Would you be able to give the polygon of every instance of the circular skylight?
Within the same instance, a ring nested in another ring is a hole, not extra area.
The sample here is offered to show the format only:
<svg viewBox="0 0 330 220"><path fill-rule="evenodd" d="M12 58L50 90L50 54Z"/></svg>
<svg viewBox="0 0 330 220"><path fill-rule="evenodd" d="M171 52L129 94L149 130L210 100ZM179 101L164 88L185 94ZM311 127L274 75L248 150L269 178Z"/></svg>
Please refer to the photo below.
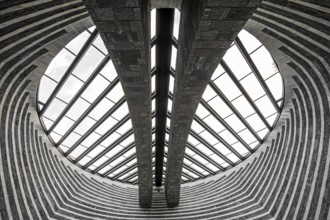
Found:
<svg viewBox="0 0 330 220"><path fill-rule="evenodd" d="M137 171L137 163L133 131L128 108L122 88L115 69L95 26L82 33L63 48L52 61L41 79L38 92L38 110L41 121L47 135L58 150L72 162L82 168L99 175L123 182L136 184L138 180ZM249 156L265 139L274 126L279 116L283 100L283 80L271 56L267 50L259 41L246 31L242 30L226 54L213 75L204 93L193 122L188 140L183 166L182 183L188 182L221 172L234 166ZM163 179L166 174L166 161L168 140L169 136L172 98L175 75L176 45L172 45L171 75L169 84L168 105L168 112L166 122L165 152L163 172ZM155 73L152 77L152 97L153 167L155 162ZM179 11L175 10L174 43L178 41L178 21ZM155 68L154 46L151 51L152 68ZM155 33L155 29L150 32Z"/></svg>

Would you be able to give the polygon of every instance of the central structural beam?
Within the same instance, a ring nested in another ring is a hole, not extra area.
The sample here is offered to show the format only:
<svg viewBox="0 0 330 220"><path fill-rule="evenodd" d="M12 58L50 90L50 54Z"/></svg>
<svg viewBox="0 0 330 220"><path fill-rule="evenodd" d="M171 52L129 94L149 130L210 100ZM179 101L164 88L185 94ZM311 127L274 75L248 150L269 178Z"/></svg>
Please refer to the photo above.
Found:
<svg viewBox="0 0 330 220"><path fill-rule="evenodd" d="M156 94L155 104L156 108L156 128L155 139L156 143L155 168L155 186L162 186L163 170L164 155L165 139L166 127L167 109L168 102L169 82L171 61L172 37L173 33L174 13L174 9L157 9L156 14L156 72L156 80L155 84Z"/></svg>
<svg viewBox="0 0 330 220"><path fill-rule="evenodd" d="M148 0L138 1L114 1L92 0L83 0L83 1L101 36L112 60L123 88L131 117L136 147L138 173L139 193L139 203L141 207L151 207L153 182L152 177L152 147L151 124L151 88L150 53L150 3Z"/></svg>
<svg viewBox="0 0 330 220"><path fill-rule="evenodd" d="M205 89L214 71L222 59L224 54L252 14L261 1L219 1L197 0L183 0L181 7L181 15L177 62L176 67L176 73L172 109L172 113L168 151L165 187L165 193L168 207L173 207L179 205L181 179L184 155L190 129L196 110Z"/></svg>

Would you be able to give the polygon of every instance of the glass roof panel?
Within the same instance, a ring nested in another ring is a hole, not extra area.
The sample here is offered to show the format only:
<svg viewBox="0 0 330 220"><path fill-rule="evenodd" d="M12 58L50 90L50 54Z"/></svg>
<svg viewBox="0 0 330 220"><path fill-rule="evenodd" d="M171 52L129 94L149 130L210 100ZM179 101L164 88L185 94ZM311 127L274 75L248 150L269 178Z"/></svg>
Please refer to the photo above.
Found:
<svg viewBox="0 0 330 220"><path fill-rule="evenodd" d="M254 51L256 49L262 45L259 40L258 40L253 36L245 30L243 29L238 35L248 53L250 53Z"/></svg>
<svg viewBox="0 0 330 220"><path fill-rule="evenodd" d="M215 137L206 130L202 131L199 135L210 144L213 145L219 142Z"/></svg>
<svg viewBox="0 0 330 220"><path fill-rule="evenodd" d="M60 81L66 71L67 70L74 59L75 57L74 55L64 48L58 54L51 62L46 71L45 74L46 75L58 82ZM49 88L45 90L42 91L47 91L50 89Z"/></svg>
<svg viewBox="0 0 330 220"><path fill-rule="evenodd" d="M238 133L238 134L243 140L245 143L249 144L254 142L258 140L253 135L248 129L245 129Z"/></svg>
<svg viewBox="0 0 330 220"><path fill-rule="evenodd" d="M79 78L84 81L86 81L88 77L92 74L100 63L101 63L105 56L99 51L95 48L94 47L90 47L86 53L82 58L73 71L73 75L77 76Z"/></svg>
<svg viewBox="0 0 330 220"><path fill-rule="evenodd" d="M155 66L156 60L156 48L154 45L151 49L151 68L152 70Z"/></svg>
<svg viewBox="0 0 330 220"><path fill-rule="evenodd" d="M252 71L249 66L245 59L241 53L236 45L234 44L226 53L223 59L224 59L227 64L235 75L238 80L242 78L248 74Z"/></svg>
<svg viewBox="0 0 330 220"><path fill-rule="evenodd" d="M179 39L179 35L180 19L180 11L177 9L175 9L174 12L174 21L173 32L173 36L176 37L174 38L178 40Z"/></svg>
<svg viewBox="0 0 330 220"><path fill-rule="evenodd" d="M244 118L254 113L255 112L251 105L244 96L240 96L239 98L235 99L232 103L233 105L236 109L242 116Z"/></svg>
<svg viewBox="0 0 330 220"><path fill-rule="evenodd" d="M151 40L154 36L155 38L156 30L156 9L152 9L154 10L151 10L151 20L150 18L151 26Z"/></svg>
<svg viewBox="0 0 330 220"><path fill-rule="evenodd" d="M209 127L217 133L219 133L219 132L224 130L225 128L221 123L220 121L216 119L213 115L210 115L203 119L203 120Z"/></svg>
<svg viewBox="0 0 330 220"><path fill-rule="evenodd" d="M220 76L225 73L225 71L220 64L219 64L216 69L212 75L212 76L211 80L215 80L216 79Z"/></svg>
<svg viewBox="0 0 330 220"><path fill-rule="evenodd" d="M188 135L188 142L194 146L200 143L199 141L195 139L192 135Z"/></svg>
<svg viewBox="0 0 330 220"><path fill-rule="evenodd" d="M110 99L104 98L103 98L98 105L96 105L90 113L89 116L94 119L97 120L98 120L107 112L114 106L114 103L109 100Z"/></svg>
<svg viewBox="0 0 330 220"><path fill-rule="evenodd" d="M101 38L99 34L93 43L94 46L96 47L105 54L106 54L108 53L106 48L104 44L102 39Z"/></svg>
<svg viewBox="0 0 330 220"><path fill-rule="evenodd" d="M237 132L243 130L245 127L241 120L235 115L234 114L230 116L225 119L225 122L226 120L227 124L229 124L231 128L233 128L235 132Z"/></svg>
<svg viewBox="0 0 330 220"><path fill-rule="evenodd" d="M252 115L246 119L246 120L254 130L256 132L266 127L265 125L257 114L254 114Z"/></svg>
<svg viewBox="0 0 330 220"><path fill-rule="evenodd" d="M213 98L217 95L214 91L210 86L207 86L203 94L202 98L207 102Z"/></svg>
<svg viewBox="0 0 330 220"><path fill-rule="evenodd" d="M100 145L99 145L95 148L89 153L88 154L89 157L95 157L96 156L106 148Z"/></svg>
<svg viewBox="0 0 330 220"><path fill-rule="evenodd" d="M223 118L227 117L228 115L232 114L232 112L228 106L225 103L218 95L207 103L214 109L217 114Z"/></svg>
<svg viewBox="0 0 330 220"><path fill-rule="evenodd" d="M117 74L114 66L112 60L110 60L110 62L109 60L105 66L104 66L100 72L102 75L103 76L109 80L110 82L114 81L117 76Z"/></svg>
<svg viewBox="0 0 330 220"><path fill-rule="evenodd" d="M74 76L72 74L66 81L63 86L62 88L57 95L57 99L58 98L66 102L67 103L69 103L77 92L83 85L84 83Z"/></svg>
<svg viewBox="0 0 330 220"><path fill-rule="evenodd" d="M57 85L57 83L49 78L45 76L42 76L40 83L39 88L40 91L44 91L38 93L38 97L39 101L45 103Z"/></svg>
<svg viewBox="0 0 330 220"><path fill-rule="evenodd" d="M197 109L196 111L196 115L202 119L209 115L210 114L209 111L204 108L202 104L199 104Z"/></svg>
<svg viewBox="0 0 330 220"><path fill-rule="evenodd" d="M241 95L241 93L237 87L228 75L227 73L225 74L224 74L214 81L215 83L218 87L224 94L228 100L232 100L240 95Z"/></svg>
<svg viewBox="0 0 330 220"><path fill-rule="evenodd" d="M49 118L43 117L41 119L43 122L47 130L53 123L53 121L48 119Z"/></svg>
<svg viewBox="0 0 330 220"><path fill-rule="evenodd" d="M237 139L227 130L225 130L219 133L219 135L230 145L237 142Z"/></svg>
<svg viewBox="0 0 330 220"><path fill-rule="evenodd" d="M173 95L174 87L174 78L171 74L170 76L169 85L169 90Z"/></svg>
<svg viewBox="0 0 330 220"><path fill-rule="evenodd" d="M171 66L175 71L176 66L177 52L177 51L176 47L172 46L171 59Z"/></svg>
<svg viewBox="0 0 330 220"><path fill-rule="evenodd" d="M199 144L194 147L199 150L204 154L208 156L212 155L213 154L213 150L212 152L209 148L202 144Z"/></svg>
<svg viewBox="0 0 330 220"><path fill-rule="evenodd" d="M76 127L75 132L76 132L81 135L83 135L95 124L95 120L92 119L88 117L86 117L86 118L82 120L78 126Z"/></svg>
<svg viewBox="0 0 330 220"><path fill-rule="evenodd" d="M198 133L202 132L204 129L199 123L194 120L193 121L191 127L191 129Z"/></svg>
<svg viewBox="0 0 330 220"><path fill-rule="evenodd" d="M99 97L101 93L105 90L110 83L102 76L100 75L98 75L85 90L81 97L90 102L91 103L95 101L97 97Z"/></svg>
<svg viewBox="0 0 330 220"><path fill-rule="evenodd" d="M90 33L86 31L85 31L79 35L71 41L66 45L66 48L72 52L77 55L81 49L84 44L90 36Z"/></svg>
<svg viewBox="0 0 330 220"><path fill-rule="evenodd" d="M267 122L272 126L274 125L274 121L275 122L278 115L279 114L274 114L266 118Z"/></svg>
<svg viewBox="0 0 330 220"><path fill-rule="evenodd" d="M90 104L83 99L82 98L78 98L76 102L75 102L67 113L66 115L70 118L74 120L77 120L87 109L90 105Z"/></svg>
<svg viewBox="0 0 330 220"><path fill-rule="evenodd" d="M119 101L124 95L124 92L120 83L118 83L108 94L106 97L108 97L111 101L115 103Z"/></svg>
<svg viewBox="0 0 330 220"><path fill-rule="evenodd" d="M56 98L55 98L51 104L50 104L48 108L44 114L44 116L54 121L55 120L56 120L58 116L59 116L66 106L66 104L62 101Z"/></svg>
<svg viewBox="0 0 330 220"><path fill-rule="evenodd" d="M277 112L276 111L276 110L272 104L268 96L265 96L261 98L256 101L255 102L255 103L265 118Z"/></svg>
<svg viewBox="0 0 330 220"><path fill-rule="evenodd" d="M98 134L103 135L109 130L116 124L117 124L118 120L115 119L110 116L111 117L109 117L100 125L95 130Z"/></svg>
<svg viewBox="0 0 330 220"><path fill-rule="evenodd" d="M57 133L57 134L64 135L73 124L75 122L70 119L66 117L64 117L57 125L54 129L53 131Z"/></svg>
<svg viewBox="0 0 330 220"><path fill-rule="evenodd" d="M100 135L95 132L93 132L80 144L86 147L89 147L97 141L100 137Z"/></svg>
<svg viewBox="0 0 330 220"><path fill-rule="evenodd" d="M59 140L60 140L61 136L53 132L49 135L53 141L56 142Z"/></svg>
<svg viewBox="0 0 330 220"><path fill-rule="evenodd" d="M281 75L278 73L274 75L265 81L269 89L273 95L276 101L277 100L281 98L282 98L283 94L283 81Z"/></svg>
<svg viewBox="0 0 330 220"><path fill-rule="evenodd" d="M241 79L241 83L244 88L248 94L252 99L253 100L255 100L259 98L264 95L265 95L265 92L261 85L259 83L255 75L254 74L250 74L242 80Z"/></svg>
<svg viewBox="0 0 330 220"><path fill-rule="evenodd" d="M63 142L62 144L66 146L71 146L81 138L81 135L78 134L74 132L72 132Z"/></svg>
<svg viewBox="0 0 330 220"><path fill-rule="evenodd" d="M263 46L261 47L253 53L252 52L251 57L258 69L263 78L264 79L265 79L277 72L278 72L278 70L274 61L267 49Z"/></svg>

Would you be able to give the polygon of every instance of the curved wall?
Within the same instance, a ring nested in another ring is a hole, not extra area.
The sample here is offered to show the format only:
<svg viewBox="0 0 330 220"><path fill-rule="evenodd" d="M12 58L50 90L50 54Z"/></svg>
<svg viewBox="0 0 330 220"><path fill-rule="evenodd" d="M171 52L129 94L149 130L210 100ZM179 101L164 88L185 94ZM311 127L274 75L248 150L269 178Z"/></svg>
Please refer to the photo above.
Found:
<svg viewBox="0 0 330 220"><path fill-rule="evenodd" d="M182 186L180 204L178 208L167 208L163 191L154 191L153 207L149 209L139 208L137 187L113 182L90 174L69 163L49 142L40 124L36 111L36 91L41 76L51 60L62 47L82 31L93 24L82 3L78 0L64 1L42 1L18 0L0 2L0 162L0 210L2 219L149 219L153 218L176 219L330 219L329 209L330 195L330 150L329 146L330 134L330 90L329 57L330 7L328 1L265 1L249 21L245 28L252 33L271 51L285 79L285 105L279 122L267 141L250 157L235 168L210 178Z"/></svg>

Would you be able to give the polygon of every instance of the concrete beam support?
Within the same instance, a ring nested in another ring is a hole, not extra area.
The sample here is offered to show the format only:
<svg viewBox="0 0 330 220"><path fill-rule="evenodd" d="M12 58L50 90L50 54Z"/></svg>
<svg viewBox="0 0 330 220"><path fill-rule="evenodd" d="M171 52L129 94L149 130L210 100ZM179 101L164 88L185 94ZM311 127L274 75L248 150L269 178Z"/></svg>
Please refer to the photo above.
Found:
<svg viewBox="0 0 330 220"><path fill-rule="evenodd" d="M121 1L83 0L84 3L98 30L108 50L113 63L116 69L126 97L131 117L134 133L137 157L139 186L139 202L141 207L150 207L152 200L152 159L151 136L151 88L150 65L149 61L150 53L150 2L146 0L127 1Z"/></svg>
<svg viewBox="0 0 330 220"><path fill-rule="evenodd" d="M226 51L252 14L261 1L248 0L232 1L189 0L183 0L181 7L181 17L175 82L170 135L169 142L167 165L167 173L165 185L167 205L173 207L179 205L180 191L180 184L184 155L189 132L198 104L211 77Z"/></svg>

